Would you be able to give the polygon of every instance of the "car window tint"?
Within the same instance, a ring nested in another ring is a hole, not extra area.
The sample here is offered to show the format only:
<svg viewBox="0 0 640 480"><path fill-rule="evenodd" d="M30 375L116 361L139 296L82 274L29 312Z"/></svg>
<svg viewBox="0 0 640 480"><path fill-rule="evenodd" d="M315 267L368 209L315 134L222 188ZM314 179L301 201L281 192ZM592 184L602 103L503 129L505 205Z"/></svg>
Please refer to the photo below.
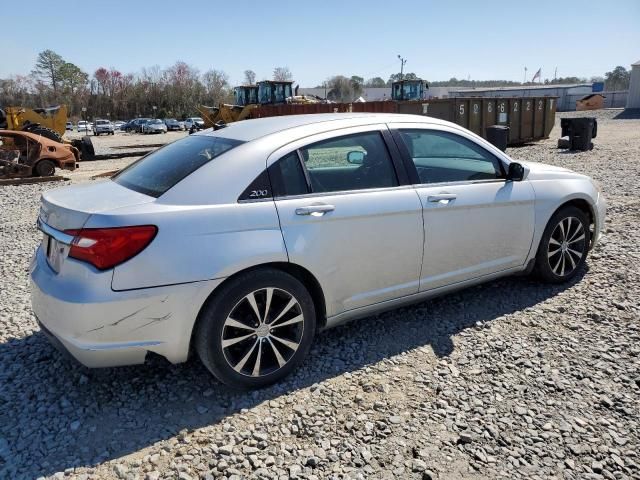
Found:
<svg viewBox="0 0 640 480"><path fill-rule="evenodd" d="M112 178L116 183L131 189L157 198L191 173L220 155L244 142L237 140L211 136L206 136L189 136L165 146L155 151L124 169Z"/></svg>
<svg viewBox="0 0 640 480"><path fill-rule="evenodd" d="M436 183L496 179L504 177L500 161L492 154L468 139L452 133L433 130L405 129L400 131L403 140L415 165L421 183Z"/></svg>
<svg viewBox="0 0 640 480"><path fill-rule="evenodd" d="M305 176L296 150L280 159L269 168L269 174L273 187L274 194L279 197L304 194L308 193L308 188Z"/></svg>
<svg viewBox="0 0 640 480"><path fill-rule="evenodd" d="M368 132L331 139L319 142L300 149L301 154L305 163L313 192L329 192L398 186L398 182L391 158L380 132Z"/></svg>

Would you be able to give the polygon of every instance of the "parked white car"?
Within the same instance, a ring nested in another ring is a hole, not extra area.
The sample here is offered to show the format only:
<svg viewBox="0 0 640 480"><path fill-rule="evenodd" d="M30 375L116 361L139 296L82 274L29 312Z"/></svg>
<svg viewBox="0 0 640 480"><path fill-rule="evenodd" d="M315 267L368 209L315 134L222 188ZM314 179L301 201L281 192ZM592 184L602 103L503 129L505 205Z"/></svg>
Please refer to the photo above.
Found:
<svg viewBox="0 0 640 480"><path fill-rule="evenodd" d="M81 120L77 122L77 131L79 132L84 131L88 132L92 130L92 124L86 121L82 120Z"/></svg>
<svg viewBox="0 0 640 480"><path fill-rule="evenodd" d="M257 388L281 379L305 358L317 330L507 275L534 272L545 282L565 282L581 272L589 250L598 240L605 215L605 201L596 184L587 176L551 165L517 162L481 138L454 124L423 116L347 113L274 117L233 123L225 128L194 134L161 148L106 180L43 192L38 224L44 235L30 267L33 307L36 317L51 340L90 368L143 363L149 351L182 363L193 349L211 372L228 385Z"/></svg>
<svg viewBox="0 0 640 480"><path fill-rule="evenodd" d="M99 136L100 134L115 135L115 130L113 124L108 120L97 119L93 127L93 131L94 135Z"/></svg>

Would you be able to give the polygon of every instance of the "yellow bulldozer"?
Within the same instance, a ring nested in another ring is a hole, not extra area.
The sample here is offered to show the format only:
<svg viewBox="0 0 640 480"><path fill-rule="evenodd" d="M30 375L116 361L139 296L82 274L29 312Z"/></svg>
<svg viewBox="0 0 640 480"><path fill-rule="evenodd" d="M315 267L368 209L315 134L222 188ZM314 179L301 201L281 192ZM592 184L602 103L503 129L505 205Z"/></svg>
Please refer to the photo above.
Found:
<svg viewBox="0 0 640 480"><path fill-rule="evenodd" d="M70 141L66 140L63 136L66 131L66 124L68 120L68 112L66 105L53 106L53 107L30 109L31 108L10 106L11 107L0 108L0 130L26 131L50 139L59 143L67 144L71 144L79 150L83 160L90 160L95 154L94 148L90 136L85 136L81 139L77 139Z"/></svg>
<svg viewBox="0 0 640 480"><path fill-rule="evenodd" d="M318 103L317 99L311 97L294 95L292 81L262 81L254 85L246 85L234 87L234 104L221 104L216 107L201 105L197 107L204 121L205 128L210 128L250 118L252 110L261 105L273 105L289 103Z"/></svg>
<svg viewBox="0 0 640 480"><path fill-rule="evenodd" d="M32 109L21 107L6 107L4 110L0 109L0 129L26 131L43 136L62 143L62 138L65 132L67 119L67 109L65 105L61 105L55 107Z"/></svg>

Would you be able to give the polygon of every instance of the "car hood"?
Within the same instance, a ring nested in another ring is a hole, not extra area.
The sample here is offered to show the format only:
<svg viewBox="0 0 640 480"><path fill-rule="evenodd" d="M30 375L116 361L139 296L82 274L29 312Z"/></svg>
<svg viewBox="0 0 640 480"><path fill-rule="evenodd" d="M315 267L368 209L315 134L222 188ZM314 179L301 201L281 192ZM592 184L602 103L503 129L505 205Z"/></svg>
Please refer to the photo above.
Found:
<svg viewBox="0 0 640 480"><path fill-rule="evenodd" d="M92 183L68 186L47 191L42 194L41 201L40 218L43 222L56 229L60 230L81 228L92 214L133 205L153 202L155 198L133 191L110 180L106 180Z"/></svg>
<svg viewBox="0 0 640 480"><path fill-rule="evenodd" d="M529 180L554 179L583 178L587 178L586 176L575 172L566 168L537 162L519 162L529 170L526 178Z"/></svg>

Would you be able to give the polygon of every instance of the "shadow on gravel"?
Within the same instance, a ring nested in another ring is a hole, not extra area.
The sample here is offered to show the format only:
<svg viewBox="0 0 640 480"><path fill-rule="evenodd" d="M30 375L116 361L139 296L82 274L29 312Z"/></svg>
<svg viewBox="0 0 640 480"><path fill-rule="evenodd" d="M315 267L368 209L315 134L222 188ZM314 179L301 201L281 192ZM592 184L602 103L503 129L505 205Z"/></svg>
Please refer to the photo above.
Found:
<svg viewBox="0 0 640 480"><path fill-rule="evenodd" d="M633 109L629 108L624 110L619 113L614 117L613 118L617 120L634 119L640 119L640 109Z"/></svg>
<svg viewBox="0 0 640 480"><path fill-rule="evenodd" d="M320 334L305 365L282 383L260 391L246 392L231 391L216 381L195 358L179 366L155 360L143 366L98 370L88 370L69 363L50 346L43 334L37 332L30 336L0 344L0 478L36 478L74 467L85 467L136 452L158 441L175 436L182 430L215 425L247 408L347 372L351 372L419 347L430 346L437 357L447 357L455 348L451 337L462 331L535 305L557 294L580 280L583 273L566 285L543 285L525 277L511 277L355 322Z"/></svg>

